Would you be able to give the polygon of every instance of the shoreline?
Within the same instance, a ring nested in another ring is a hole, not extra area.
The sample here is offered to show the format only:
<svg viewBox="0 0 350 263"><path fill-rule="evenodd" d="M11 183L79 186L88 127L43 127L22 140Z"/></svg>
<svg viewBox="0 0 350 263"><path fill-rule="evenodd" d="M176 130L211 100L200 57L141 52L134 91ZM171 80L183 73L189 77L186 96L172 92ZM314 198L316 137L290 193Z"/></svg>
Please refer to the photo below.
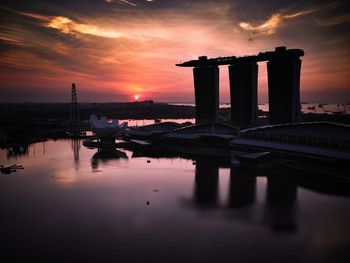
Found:
<svg viewBox="0 0 350 263"><path fill-rule="evenodd" d="M157 120L170 119L175 121L185 119L195 119L195 106L188 106L174 105L162 103L156 103L152 101L142 101L144 102L122 103L101 103L79 104L80 120L79 125L72 125L69 120L71 103L59 104L0 104L0 145L4 146L14 142L29 143L33 140L40 140L50 138L67 138L67 133L73 133L90 130L88 122L90 115L94 113L99 116L106 116L110 118L128 121ZM322 121L333 122L350 125L350 114L303 113L301 122L317 122ZM225 123L230 123L230 108L219 108L219 121ZM268 112L259 110L256 126L268 125Z"/></svg>

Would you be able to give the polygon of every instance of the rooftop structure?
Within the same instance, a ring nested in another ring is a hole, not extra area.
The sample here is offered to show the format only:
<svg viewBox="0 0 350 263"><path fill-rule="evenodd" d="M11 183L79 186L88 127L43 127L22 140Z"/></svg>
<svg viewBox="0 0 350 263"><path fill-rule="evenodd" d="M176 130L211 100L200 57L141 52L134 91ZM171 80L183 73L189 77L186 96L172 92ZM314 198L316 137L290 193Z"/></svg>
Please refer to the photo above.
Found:
<svg viewBox="0 0 350 263"><path fill-rule="evenodd" d="M328 122L304 122L306 123L270 125L246 129L241 131L237 137L231 141L231 145L237 148L242 147L254 149L273 151L288 153L294 153L301 156L316 156L325 158L330 161L334 159L346 161L348 163L350 160L350 126L346 125Z"/></svg>
<svg viewBox="0 0 350 263"><path fill-rule="evenodd" d="M192 60L177 64L175 66L184 67L191 67L212 66L229 65L239 63L255 62L259 62L268 61L281 58L293 58L297 57L304 56L304 51L300 49L287 49L285 46L275 47L275 51L260 52L258 55L250 55L237 57L235 56L220 57L207 59L207 56L202 56L198 57L198 60Z"/></svg>

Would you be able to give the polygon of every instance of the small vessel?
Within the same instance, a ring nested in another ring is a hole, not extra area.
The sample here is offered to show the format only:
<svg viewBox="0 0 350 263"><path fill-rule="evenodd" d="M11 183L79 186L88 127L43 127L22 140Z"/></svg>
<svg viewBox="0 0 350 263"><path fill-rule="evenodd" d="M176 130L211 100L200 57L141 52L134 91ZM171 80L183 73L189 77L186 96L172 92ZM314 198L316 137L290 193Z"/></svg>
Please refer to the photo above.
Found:
<svg viewBox="0 0 350 263"><path fill-rule="evenodd" d="M19 169L23 169L25 168L21 165L15 165L17 164L9 166L6 167L2 165L0 165L0 169L1 173L6 174L10 174L17 171Z"/></svg>

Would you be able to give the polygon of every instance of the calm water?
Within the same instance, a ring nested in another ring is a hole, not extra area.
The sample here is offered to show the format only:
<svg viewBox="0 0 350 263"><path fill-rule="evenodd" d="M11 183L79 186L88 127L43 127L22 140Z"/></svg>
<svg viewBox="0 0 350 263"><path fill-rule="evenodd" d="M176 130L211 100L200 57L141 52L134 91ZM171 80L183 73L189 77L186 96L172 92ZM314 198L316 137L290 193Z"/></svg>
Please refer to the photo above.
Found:
<svg viewBox="0 0 350 263"><path fill-rule="evenodd" d="M302 113L307 113L326 114L350 114L350 104L328 104L306 103L302 103L301 105L301 109ZM258 109L264 111L269 111L269 106L266 102L265 104L260 104L258 105ZM193 103L168 103L174 105L195 106L195 104ZM221 108L229 108L231 107L230 103L222 103L218 106Z"/></svg>
<svg viewBox="0 0 350 263"><path fill-rule="evenodd" d="M134 157L140 155L130 151L102 152L82 146L80 141L61 140L34 144L18 153L0 150L0 164L21 164L26 168L10 175L0 175L0 191L2 258L11 256L13 262L20 259L24 262L36 261L55 262L298 262L349 262L350 228L350 198L327 195L302 188L277 177L253 176L236 168L231 169L212 159L200 159Z"/></svg>

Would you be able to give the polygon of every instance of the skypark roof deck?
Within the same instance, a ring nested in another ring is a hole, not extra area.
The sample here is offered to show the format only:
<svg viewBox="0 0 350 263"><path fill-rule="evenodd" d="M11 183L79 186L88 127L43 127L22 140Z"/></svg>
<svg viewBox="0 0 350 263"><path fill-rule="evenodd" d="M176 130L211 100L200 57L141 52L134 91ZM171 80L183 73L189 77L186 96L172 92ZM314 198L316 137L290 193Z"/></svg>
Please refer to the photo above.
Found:
<svg viewBox="0 0 350 263"><path fill-rule="evenodd" d="M288 49L284 46L279 46L281 47L276 47L275 51L260 52L258 55L253 55L237 57L236 56L220 57L208 59L205 55L198 58L198 60L192 60L178 64L175 66L184 67L196 67L211 66L230 65L238 63L246 63L255 62L268 61L282 58L295 57L300 57L304 55L304 51L300 49Z"/></svg>

